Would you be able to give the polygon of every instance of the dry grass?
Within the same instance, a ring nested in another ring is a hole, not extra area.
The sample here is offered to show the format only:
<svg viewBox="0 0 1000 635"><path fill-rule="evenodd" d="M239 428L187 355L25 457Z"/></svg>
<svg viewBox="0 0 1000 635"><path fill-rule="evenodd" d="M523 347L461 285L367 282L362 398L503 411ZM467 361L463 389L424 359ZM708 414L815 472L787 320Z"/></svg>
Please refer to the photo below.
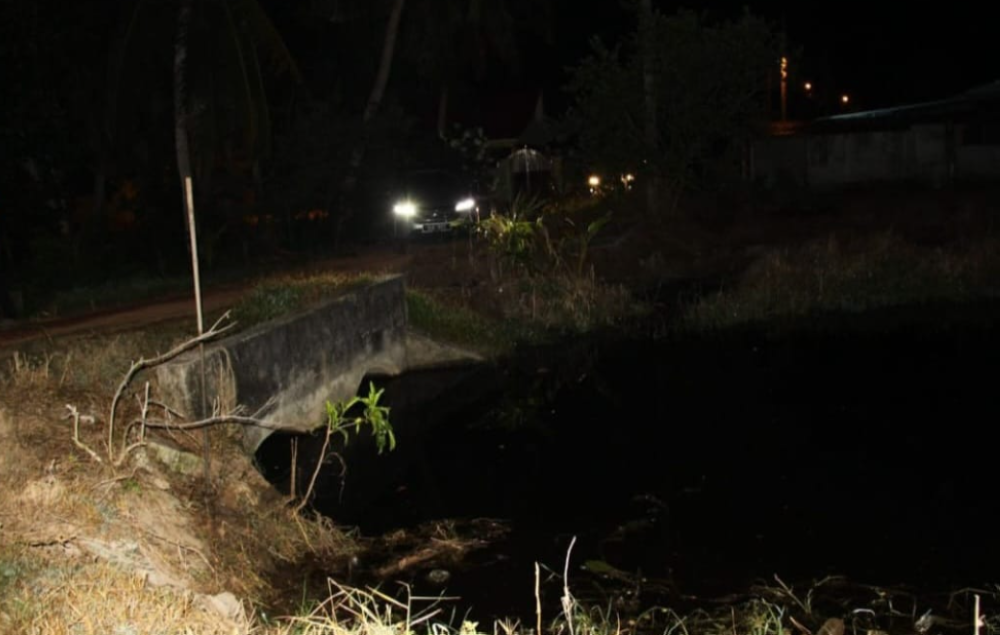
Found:
<svg viewBox="0 0 1000 635"><path fill-rule="evenodd" d="M581 333L609 326L641 309L623 286L607 284L597 281L594 276L552 275L548 276L519 279L503 287L508 299L502 304L505 317L549 330L574 332Z"/></svg>
<svg viewBox="0 0 1000 635"><path fill-rule="evenodd" d="M710 329L825 312L855 313L873 309L936 302L964 302L1000 295L1000 240L990 237L973 242L940 247L926 247L903 239L890 232L859 240L845 241L834 237L795 248L786 248L769 251L747 270L736 284L692 305L685 316L685 326L697 329Z"/></svg>
<svg viewBox="0 0 1000 635"><path fill-rule="evenodd" d="M229 635L246 631L241 626L207 610L194 593L169 587L152 587L145 577L107 562L67 562L61 558L48 557L9 547L0 549L0 563L3 591L0 595L0 631L11 634L68 635L153 634Z"/></svg>
<svg viewBox="0 0 1000 635"><path fill-rule="evenodd" d="M282 499L258 473L233 437L221 429L212 432L214 492L207 498L201 479L172 473L141 450L117 470L106 462L97 463L73 445L64 405L72 402L96 421L82 426L81 437L91 447L104 450L104 426L110 395L131 361L186 337L183 330L167 328L155 334L128 333L63 340L12 356L0 384L0 470L5 486L0 489L0 633L226 633L247 631L202 609L200 595L231 591L244 600L263 601L271 598L269 574L312 553L325 558L351 553L351 541L327 522L291 517ZM182 449L198 452L202 439L178 433L173 441Z"/></svg>
<svg viewBox="0 0 1000 635"><path fill-rule="evenodd" d="M146 330L32 342L19 350L13 351L0 365L0 387L10 387L21 390L30 389L48 390L66 388L89 391L100 394L111 393L131 361L142 355L151 357L190 337L191 330L189 321L165 323Z"/></svg>
<svg viewBox="0 0 1000 635"><path fill-rule="evenodd" d="M417 632L424 632L445 635L452 631L439 620L433 621L447 612L441 607L442 599L410 596L402 602L376 590L363 590L346 587L331 581L328 598L304 615L285 618L272 627L275 634L288 635L406 635ZM476 635L475 625L466 622L461 631L465 635Z"/></svg>

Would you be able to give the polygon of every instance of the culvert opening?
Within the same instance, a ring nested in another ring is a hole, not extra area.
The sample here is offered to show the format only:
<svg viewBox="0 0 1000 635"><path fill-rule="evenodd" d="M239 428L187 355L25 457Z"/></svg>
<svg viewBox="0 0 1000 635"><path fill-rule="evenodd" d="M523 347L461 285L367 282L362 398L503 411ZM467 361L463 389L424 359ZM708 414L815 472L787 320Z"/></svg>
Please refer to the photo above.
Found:
<svg viewBox="0 0 1000 635"><path fill-rule="evenodd" d="M370 382L384 391L380 404L387 407L397 443L395 450L379 452L370 428L363 426L358 433L351 427L347 444L341 436L332 436L325 460L318 471L309 502L310 507L341 525L357 526L365 533L375 533L416 524L439 517L447 511L440 506L439 478L429 464L428 447L438 428L454 424L470 408L481 408L496 385L490 369L477 366L420 370L397 376L367 374L361 382L357 394L367 397ZM292 494L293 480L296 500L305 495L320 457L324 439L324 429L320 427L310 433L276 432L263 441L255 454L255 461L262 474L281 494Z"/></svg>

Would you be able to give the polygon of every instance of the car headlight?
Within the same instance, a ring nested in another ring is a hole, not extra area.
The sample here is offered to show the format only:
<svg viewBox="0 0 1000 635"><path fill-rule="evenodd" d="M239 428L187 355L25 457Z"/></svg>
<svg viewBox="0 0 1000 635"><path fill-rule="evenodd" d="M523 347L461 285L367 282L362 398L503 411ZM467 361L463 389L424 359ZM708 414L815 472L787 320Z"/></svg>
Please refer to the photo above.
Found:
<svg viewBox="0 0 1000 635"><path fill-rule="evenodd" d="M405 218L411 218L415 216L417 212L417 207L412 201L402 201L395 204L393 208L393 212L397 216Z"/></svg>
<svg viewBox="0 0 1000 635"><path fill-rule="evenodd" d="M471 197L462 200L455 205L455 212L466 212L474 209L475 205L475 200Z"/></svg>

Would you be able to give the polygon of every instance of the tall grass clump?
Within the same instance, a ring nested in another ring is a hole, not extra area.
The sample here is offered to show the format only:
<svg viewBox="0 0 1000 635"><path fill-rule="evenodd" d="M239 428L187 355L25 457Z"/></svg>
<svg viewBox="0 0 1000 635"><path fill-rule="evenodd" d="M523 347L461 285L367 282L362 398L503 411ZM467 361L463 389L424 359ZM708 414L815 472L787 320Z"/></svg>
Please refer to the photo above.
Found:
<svg viewBox="0 0 1000 635"><path fill-rule="evenodd" d="M683 328L712 329L827 312L856 313L882 308L917 305L940 301L963 302L996 297L1000 290L1000 241L990 237L974 243L941 247L926 247L908 242L888 232L876 237L844 242L833 237L799 247L778 249L764 255L733 284L688 306L682 318Z"/></svg>
<svg viewBox="0 0 1000 635"><path fill-rule="evenodd" d="M592 204L581 206L569 201L544 203L537 199L517 197L503 214L494 214L479 226L479 236L486 248L491 280L504 296L497 308L502 317L549 331L583 332L613 324L620 318L637 310L637 305L625 288L598 279L590 262L590 250L594 241L612 221L612 212Z"/></svg>

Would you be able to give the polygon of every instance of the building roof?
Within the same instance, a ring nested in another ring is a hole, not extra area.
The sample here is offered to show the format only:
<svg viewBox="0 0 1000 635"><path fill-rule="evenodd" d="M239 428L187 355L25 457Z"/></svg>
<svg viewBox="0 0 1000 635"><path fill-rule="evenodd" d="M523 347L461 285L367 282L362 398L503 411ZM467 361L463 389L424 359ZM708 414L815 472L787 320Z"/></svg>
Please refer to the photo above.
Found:
<svg viewBox="0 0 1000 635"><path fill-rule="evenodd" d="M989 119L1000 119L1000 80L977 87L950 98L932 101L825 117L814 120L808 127L814 131L837 131L846 129L869 128L884 128L901 127L918 123L926 123L946 120Z"/></svg>

